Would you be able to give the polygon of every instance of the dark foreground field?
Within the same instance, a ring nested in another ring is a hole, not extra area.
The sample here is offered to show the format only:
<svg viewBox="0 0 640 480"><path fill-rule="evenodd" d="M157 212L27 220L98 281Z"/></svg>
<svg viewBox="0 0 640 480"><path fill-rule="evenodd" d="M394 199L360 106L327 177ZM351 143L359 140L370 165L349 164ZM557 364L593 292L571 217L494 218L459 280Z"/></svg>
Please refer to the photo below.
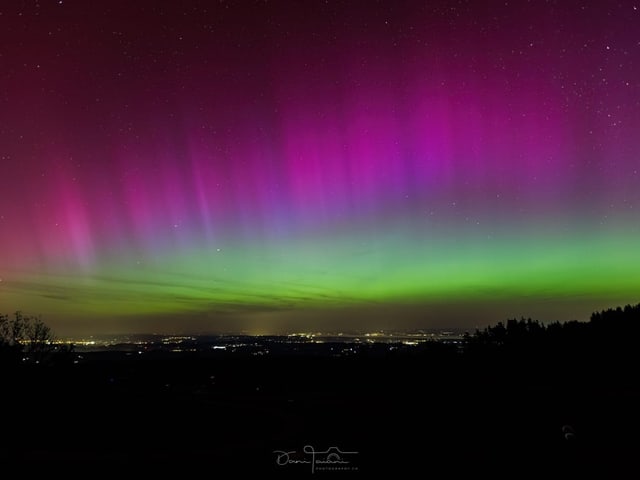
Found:
<svg viewBox="0 0 640 480"><path fill-rule="evenodd" d="M301 452L306 445L320 452L339 449L345 463L316 463L313 475L396 474L401 478L411 472L449 472L453 478L465 473L505 472L517 478L532 471L551 474L569 471L635 472L640 422L640 391L633 367L591 356L589 361L551 358L543 362L498 355L470 355L442 347L394 355L360 355L338 358L300 355L232 357L161 353L136 356L119 353L86 355L82 363L53 366L21 365L4 372L2 399L3 424L0 461L33 471L39 469L85 474L135 472L146 475L175 472L187 479L191 474L246 473L296 477L312 475L309 463L278 465L276 451L290 452L290 459L309 460Z"/></svg>

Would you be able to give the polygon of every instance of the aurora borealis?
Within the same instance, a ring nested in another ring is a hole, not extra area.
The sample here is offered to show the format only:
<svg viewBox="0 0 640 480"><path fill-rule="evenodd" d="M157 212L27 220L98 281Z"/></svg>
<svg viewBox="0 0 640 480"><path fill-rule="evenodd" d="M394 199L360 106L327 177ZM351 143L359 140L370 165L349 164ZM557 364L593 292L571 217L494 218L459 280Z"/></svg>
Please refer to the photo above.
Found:
<svg viewBox="0 0 640 480"><path fill-rule="evenodd" d="M640 300L640 7L633 2L330 2L94 2L41 0L0 6L0 310L42 315L59 333L133 331L230 331L271 332L329 329L471 327L522 315L548 320L584 319L592 310Z"/></svg>

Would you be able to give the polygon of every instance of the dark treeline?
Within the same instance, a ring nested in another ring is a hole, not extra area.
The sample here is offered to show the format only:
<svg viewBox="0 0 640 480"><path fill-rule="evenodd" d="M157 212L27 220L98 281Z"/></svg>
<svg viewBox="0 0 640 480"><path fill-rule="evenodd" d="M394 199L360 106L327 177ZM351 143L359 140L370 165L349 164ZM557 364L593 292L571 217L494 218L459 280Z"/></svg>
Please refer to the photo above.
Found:
<svg viewBox="0 0 640 480"><path fill-rule="evenodd" d="M608 309L593 313L588 322L571 321L563 323L555 322L546 325L536 320L528 319L511 319L486 328L466 337L466 351L473 355L504 355L533 360L544 360L545 358L576 357L605 364L611 361L637 356L638 351L637 344L640 332L640 304ZM621 365L626 369L627 365Z"/></svg>
<svg viewBox="0 0 640 480"><path fill-rule="evenodd" d="M494 346L527 343L539 343L555 339L562 340L596 338L602 339L601 335L608 337L623 334L637 334L640 330L640 304L614 308L592 313L589 322L570 321L564 323L554 322L546 326L537 320L527 319L509 319L506 323L500 322L495 326L490 326L481 331L477 331L469 340L476 344L495 345Z"/></svg>

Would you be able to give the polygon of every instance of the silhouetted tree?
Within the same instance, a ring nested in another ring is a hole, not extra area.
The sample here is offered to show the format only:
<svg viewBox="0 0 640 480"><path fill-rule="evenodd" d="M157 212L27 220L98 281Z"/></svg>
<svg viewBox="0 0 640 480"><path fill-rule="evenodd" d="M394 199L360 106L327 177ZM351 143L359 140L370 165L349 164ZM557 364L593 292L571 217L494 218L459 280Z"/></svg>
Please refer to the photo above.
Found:
<svg viewBox="0 0 640 480"><path fill-rule="evenodd" d="M31 317L23 315L21 311L16 311L13 318L8 315L0 315L0 358L6 361L15 361L22 358L37 362L42 361L45 356L51 353L56 349L54 343L54 336L51 329L39 318Z"/></svg>
<svg viewBox="0 0 640 480"><path fill-rule="evenodd" d="M26 351L27 355L37 361L41 361L45 355L54 351L55 347L53 343L54 337L51 329L38 318L26 323L25 331L26 345Z"/></svg>

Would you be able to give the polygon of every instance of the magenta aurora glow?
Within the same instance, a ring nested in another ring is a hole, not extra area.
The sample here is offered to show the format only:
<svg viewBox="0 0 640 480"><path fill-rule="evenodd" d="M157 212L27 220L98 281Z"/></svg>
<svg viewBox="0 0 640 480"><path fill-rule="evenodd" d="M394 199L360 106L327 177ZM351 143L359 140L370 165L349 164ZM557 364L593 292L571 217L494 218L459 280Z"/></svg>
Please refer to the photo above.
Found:
<svg viewBox="0 0 640 480"><path fill-rule="evenodd" d="M0 309L42 315L60 333L119 331L272 331L459 326L469 328L523 314L546 320L583 318L594 309L640 300L640 12L633 2L488 2L264 2L155 2L94 4L40 1L0 8Z"/></svg>

